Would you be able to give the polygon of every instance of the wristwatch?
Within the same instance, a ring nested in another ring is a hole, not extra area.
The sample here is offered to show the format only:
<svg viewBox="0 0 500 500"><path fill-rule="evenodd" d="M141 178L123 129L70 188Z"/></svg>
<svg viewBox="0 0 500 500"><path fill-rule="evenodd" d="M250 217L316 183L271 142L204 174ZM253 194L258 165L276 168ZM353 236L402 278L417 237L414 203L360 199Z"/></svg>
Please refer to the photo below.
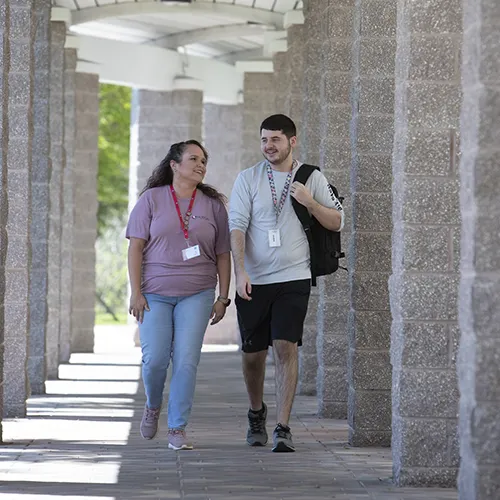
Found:
<svg viewBox="0 0 500 500"><path fill-rule="evenodd" d="M221 302L225 307L229 307L229 306L231 303L231 299L227 298L226 298L219 296L217 299L217 301Z"/></svg>

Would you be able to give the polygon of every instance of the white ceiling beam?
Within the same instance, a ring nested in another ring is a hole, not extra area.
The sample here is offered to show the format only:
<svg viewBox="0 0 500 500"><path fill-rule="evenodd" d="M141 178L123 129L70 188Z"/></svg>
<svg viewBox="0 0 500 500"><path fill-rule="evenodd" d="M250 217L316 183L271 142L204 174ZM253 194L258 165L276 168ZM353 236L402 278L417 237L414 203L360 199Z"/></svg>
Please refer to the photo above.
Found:
<svg viewBox="0 0 500 500"><path fill-rule="evenodd" d="M284 14L279 13L264 9L260 9L246 6L223 3L217 3L199 2L182 5L155 1L150 0L145 2L130 2L104 5L99 7L93 7L85 8L80 10L72 11L72 25L76 25L109 18L130 16L148 14L168 14L189 13L195 15L200 15L221 16L272 26L278 29L283 29Z"/></svg>
<svg viewBox="0 0 500 500"><path fill-rule="evenodd" d="M191 44L212 42L216 41L233 39L242 37L263 35L270 27L258 24L246 24L233 24L186 31L170 35L163 36L151 41L156 45L164 48L173 49Z"/></svg>
<svg viewBox="0 0 500 500"><path fill-rule="evenodd" d="M221 62L234 65L239 61L248 61L261 59L264 57L263 50L263 46L258 48L238 51L229 53L216 57L215 59Z"/></svg>

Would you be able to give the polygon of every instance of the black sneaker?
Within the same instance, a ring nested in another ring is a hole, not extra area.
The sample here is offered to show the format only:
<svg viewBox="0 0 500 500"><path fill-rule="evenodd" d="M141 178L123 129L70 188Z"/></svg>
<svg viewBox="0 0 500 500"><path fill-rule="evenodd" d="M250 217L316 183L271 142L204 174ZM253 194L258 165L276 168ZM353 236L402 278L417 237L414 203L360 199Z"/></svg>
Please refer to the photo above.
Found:
<svg viewBox="0 0 500 500"><path fill-rule="evenodd" d="M273 452L295 452L295 448L292 439L292 435L290 431L290 427L278 424L275 429L273 433Z"/></svg>
<svg viewBox="0 0 500 500"><path fill-rule="evenodd" d="M268 435L266 429L267 410L267 406L263 402L263 407L259 412L255 412L251 410L248 411L248 417L249 425L246 439L249 446L265 446L268 441Z"/></svg>

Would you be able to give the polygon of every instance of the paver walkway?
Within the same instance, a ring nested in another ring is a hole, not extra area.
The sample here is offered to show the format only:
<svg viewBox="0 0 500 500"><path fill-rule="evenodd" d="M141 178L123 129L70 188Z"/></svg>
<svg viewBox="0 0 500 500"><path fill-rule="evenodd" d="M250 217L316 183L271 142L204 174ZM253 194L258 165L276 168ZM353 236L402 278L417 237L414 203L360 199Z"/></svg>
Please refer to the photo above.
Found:
<svg viewBox="0 0 500 500"><path fill-rule="evenodd" d="M70 364L61 366L59 380L47 382L47 396L29 399L29 418L4 422L4 439L8 442L0 447L0 500L11 500L127 500L131 499L242 500L258 499L311 500L341 499L348 500L454 500L458 497L454 490L396 488L390 483L391 467L390 449L354 449L346 445L347 427L345 422L315 418L315 397L297 397L291 425L297 450L294 454L273 454L269 447L257 449L244 445L247 404L240 367L240 355L236 352L204 352L200 368L195 405L189 430L197 448L190 452L174 452L167 449L165 420L158 439L144 442L138 431L145 398L139 380L140 352L130 344L130 337L115 333L98 334L97 354L74 354ZM270 365L265 392L271 415L274 415L272 369Z"/></svg>

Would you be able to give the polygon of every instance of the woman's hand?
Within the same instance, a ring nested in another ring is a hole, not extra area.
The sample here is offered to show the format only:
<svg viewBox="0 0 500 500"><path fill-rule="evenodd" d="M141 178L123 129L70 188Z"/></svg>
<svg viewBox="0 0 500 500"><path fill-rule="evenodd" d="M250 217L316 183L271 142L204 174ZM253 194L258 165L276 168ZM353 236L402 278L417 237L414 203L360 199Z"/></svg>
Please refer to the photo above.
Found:
<svg viewBox="0 0 500 500"><path fill-rule="evenodd" d="M226 313L226 307L221 301L217 300L214 305L212 311L210 318L211 319L212 319L211 325L214 325L218 323L222 320Z"/></svg>
<svg viewBox="0 0 500 500"><path fill-rule="evenodd" d="M142 293L132 294L130 301L129 314L133 315L139 323L143 323L144 311L150 311L148 304L146 299Z"/></svg>

